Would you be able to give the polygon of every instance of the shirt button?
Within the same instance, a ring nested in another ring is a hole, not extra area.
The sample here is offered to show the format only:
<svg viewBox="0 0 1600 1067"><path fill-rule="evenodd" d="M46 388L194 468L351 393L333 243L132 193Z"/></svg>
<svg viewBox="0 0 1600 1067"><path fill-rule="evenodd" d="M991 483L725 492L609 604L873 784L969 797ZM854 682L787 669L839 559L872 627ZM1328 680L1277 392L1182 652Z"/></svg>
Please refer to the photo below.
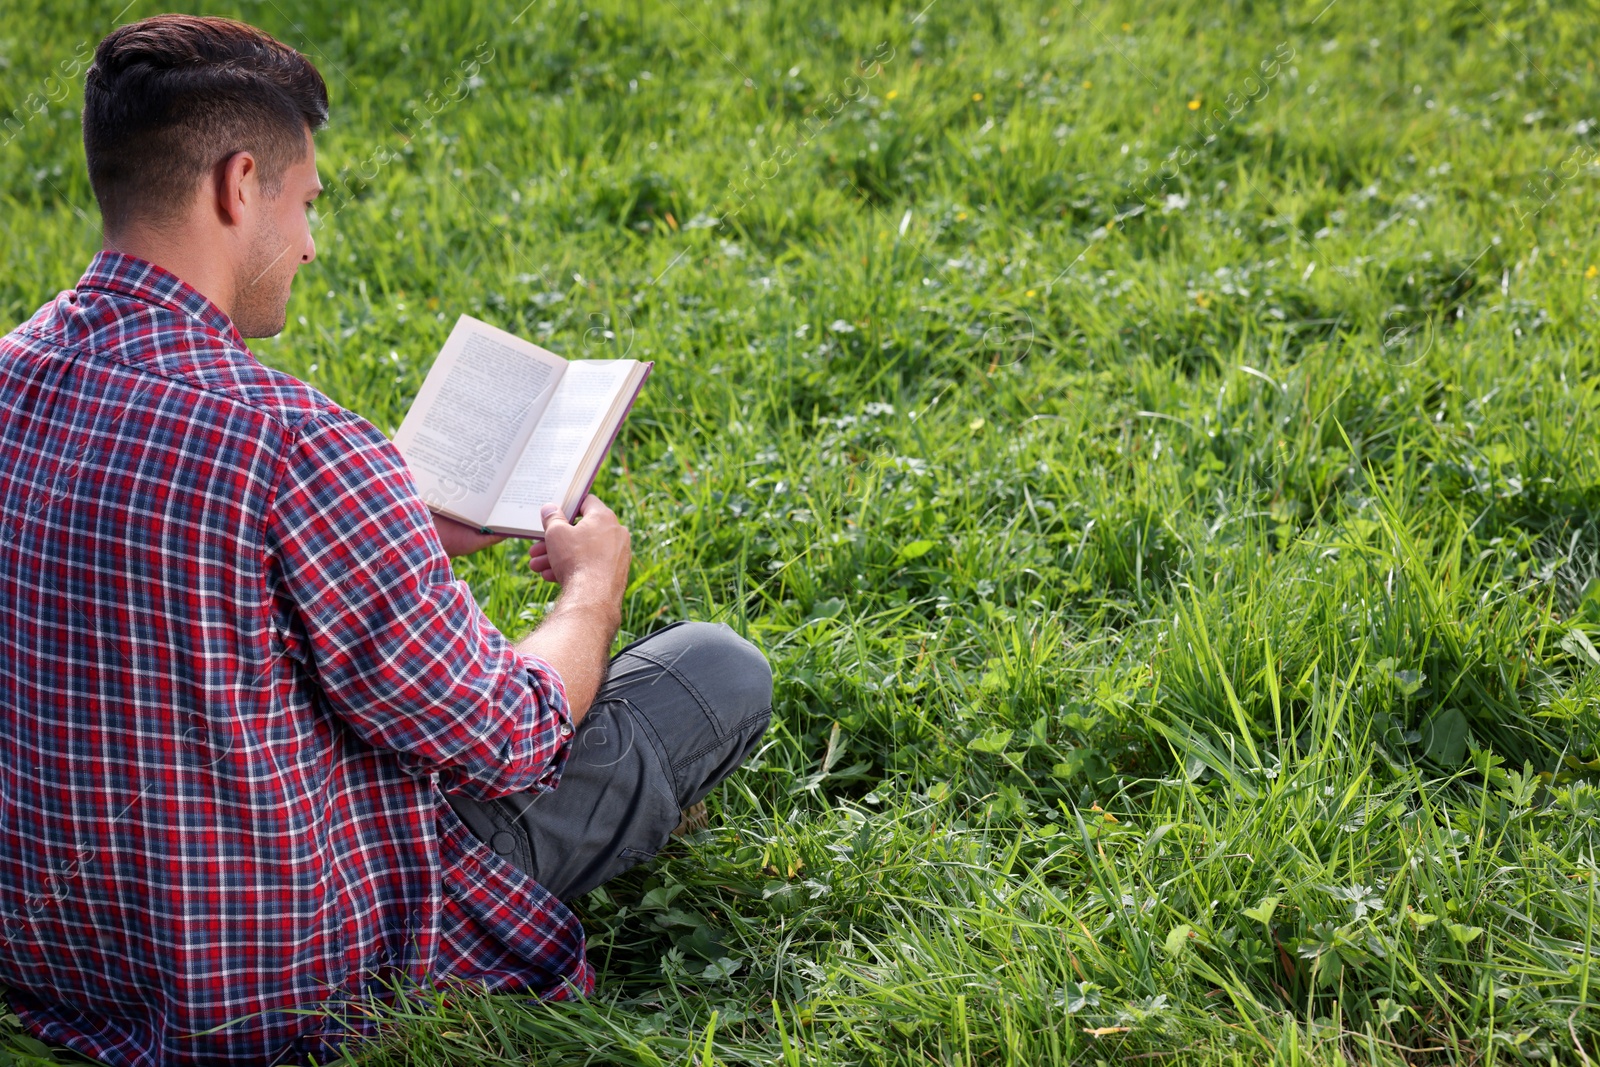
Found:
<svg viewBox="0 0 1600 1067"><path fill-rule="evenodd" d="M570 723L562 722L558 732L563 739L571 736L573 731Z"/></svg>

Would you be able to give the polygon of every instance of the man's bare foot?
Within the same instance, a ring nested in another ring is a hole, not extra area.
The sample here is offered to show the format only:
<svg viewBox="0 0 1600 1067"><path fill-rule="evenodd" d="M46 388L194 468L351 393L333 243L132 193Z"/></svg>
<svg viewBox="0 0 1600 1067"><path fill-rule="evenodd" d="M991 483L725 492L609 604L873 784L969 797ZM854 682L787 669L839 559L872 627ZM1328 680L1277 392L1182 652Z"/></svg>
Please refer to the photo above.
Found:
<svg viewBox="0 0 1600 1067"><path fill-rule="evenodd" d="M682 810L682 820L679 825L672 833L672 837L682 837L689 833L706 829L708 825L708 816L706 804L702 801Z"/></svg>

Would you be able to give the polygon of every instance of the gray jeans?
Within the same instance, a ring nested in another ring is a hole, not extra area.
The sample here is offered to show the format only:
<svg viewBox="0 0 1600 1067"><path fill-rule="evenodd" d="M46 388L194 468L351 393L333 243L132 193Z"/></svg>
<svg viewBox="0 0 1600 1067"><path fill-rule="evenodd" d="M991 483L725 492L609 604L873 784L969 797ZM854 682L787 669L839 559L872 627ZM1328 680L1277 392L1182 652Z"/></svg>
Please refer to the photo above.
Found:
<svg viewBox="0 0 1600 1067"><path fill-rule="evenodd" d="M771 716L772 674L762 652L723 623L683 621L666 626L626 646L610 662L606 680L580 724L559 783L553 791L519 793L485 802L445 793L448 802L473 834L562 900L573 899L656 854L680 822L682 810L699 801L752 754L766 730Z"/></svg>

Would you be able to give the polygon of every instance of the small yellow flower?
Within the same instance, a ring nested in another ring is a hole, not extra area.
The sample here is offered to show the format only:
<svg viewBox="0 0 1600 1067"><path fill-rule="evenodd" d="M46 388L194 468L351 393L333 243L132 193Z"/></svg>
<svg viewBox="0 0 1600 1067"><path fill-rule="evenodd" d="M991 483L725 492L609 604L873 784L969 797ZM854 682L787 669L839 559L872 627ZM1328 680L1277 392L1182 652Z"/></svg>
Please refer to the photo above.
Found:
<svg viewBox="0 0 1600 1067"><path fill-rule="evenodd" d="M1030 289L1026 291L1026 297L1031 298L1036 295L1036 290Z"/></svg>
<svg viewBox="0 0 1600 1067"><path fill-rule="evenodd" d="M1082 88L1086 90L1092 88L1093 83L1089 80L1082 81Z"/></svg>
<svg viewBox="0 0 1600 1067"><path fill-rule="evenodd" d="M1204 291L1196 292L1193 299L1201 309L1208 308L1211 302L1210 294Z"/></svg>
<svg viewBox="0 0 1600 1067"><path fill-rule="evenodd" d="M1187 105L1188 109L1192 111L1198 110L1201 106L1202 100L1197 97L1190 100Z"/></svg>
<svg viewBox="0 0 1600 1067"><path fill-rule="evenodd" d="M983 98L983 92L973 92L971 99L974 101L981 101Z"/></svg>
<svg viewBox="0 0 1600 1067"><path fill-rule="evenodd" d="M955 217L957 221L964 221L967 217L967 213L963 211L957 213Z"/></svg>
<svg viewBox="0 0 1600 1067"><path fill-rule="evenodd" d="M898 90L890 90L886 95L886 99L891 100L896 99L898 95Z"/></svg>
<svg viewBox="0 0 1600 1067"><path fill-rule="evenodd" d="M1585 277L1589 279L1593 279L1600 275L1600 268L1595 265L1590 265L1585 272Z"/></svg>
<svg viewBox="0 0 1600 1067"><path fill-rule="evenodd" d="M1121 24L1121 29L1125 32L1131 31L1132 27L1130 23L1126 22Z"/></svg>

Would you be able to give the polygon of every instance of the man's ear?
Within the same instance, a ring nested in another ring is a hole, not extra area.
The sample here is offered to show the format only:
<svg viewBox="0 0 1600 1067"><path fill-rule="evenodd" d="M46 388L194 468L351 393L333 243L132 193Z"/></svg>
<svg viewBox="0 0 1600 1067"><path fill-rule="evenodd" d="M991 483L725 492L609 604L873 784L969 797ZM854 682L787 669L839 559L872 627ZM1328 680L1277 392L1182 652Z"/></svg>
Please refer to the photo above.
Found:
<svg viewBox="0 0 1600 1067"><path fill-rule="evenodd" d="M217 218L226 225L238 226L244 223L247 211L255 207L259 192L259 167L250 151L237 151L218 164L213 183Z"/></svg>

